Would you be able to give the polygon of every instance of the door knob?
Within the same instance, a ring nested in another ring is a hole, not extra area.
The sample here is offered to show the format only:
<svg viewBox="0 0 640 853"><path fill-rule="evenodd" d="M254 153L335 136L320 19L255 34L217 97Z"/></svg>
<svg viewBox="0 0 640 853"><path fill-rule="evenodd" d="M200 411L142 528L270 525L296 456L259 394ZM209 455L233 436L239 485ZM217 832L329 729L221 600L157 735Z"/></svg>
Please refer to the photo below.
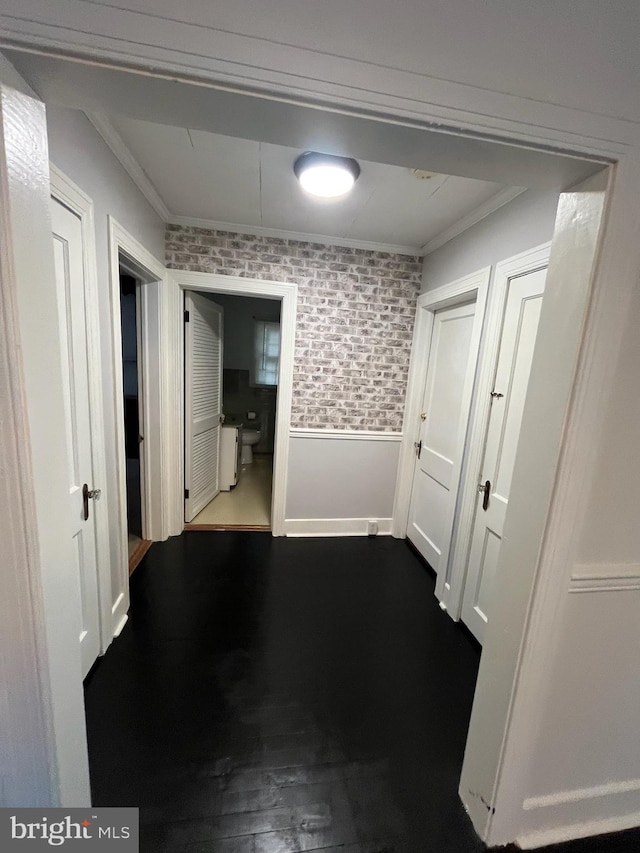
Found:
<svg viewBox="0 0 640 853"><path fill-rule="evenodd" d="M420 459L421 455L422 444L422 440L418 441L420 442L414 442L414 446L416 450L417 454L417 458Z"/></svg>
<svg viewBox="0 0 640 853"><path fill-rule="evenodd" d="M483 502L482 507L485 512L488 508L489 504L489 500L491 488L491 483L488 479L484 484L478 484L478 491L483 494Z"/></svg>
<svg viewBox="0 0 640 853"><path fill-rule="evenodd" d="M100 499L101 495L101 489L89 489L88 484L84 483L82 488L83 506L83 518L86 522L89 517L89 500L92 499L96 501Z"/></svg>

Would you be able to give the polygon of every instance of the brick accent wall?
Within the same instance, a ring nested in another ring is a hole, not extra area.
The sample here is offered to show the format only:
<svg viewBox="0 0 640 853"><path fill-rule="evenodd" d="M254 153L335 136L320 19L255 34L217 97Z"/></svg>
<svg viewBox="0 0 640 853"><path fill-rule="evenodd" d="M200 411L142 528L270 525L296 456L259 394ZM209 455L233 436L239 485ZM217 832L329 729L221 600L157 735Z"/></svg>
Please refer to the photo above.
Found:
<svg viewBox="0 0 640 853"><path fill-rule="evenodd" d="M261 237L169 224L167 229L166 260L168 268L298 283L298 306L294 371L292 427L346 429L399 432L402 425L413 326L422 268L422 258L292 240Z"/></svg>

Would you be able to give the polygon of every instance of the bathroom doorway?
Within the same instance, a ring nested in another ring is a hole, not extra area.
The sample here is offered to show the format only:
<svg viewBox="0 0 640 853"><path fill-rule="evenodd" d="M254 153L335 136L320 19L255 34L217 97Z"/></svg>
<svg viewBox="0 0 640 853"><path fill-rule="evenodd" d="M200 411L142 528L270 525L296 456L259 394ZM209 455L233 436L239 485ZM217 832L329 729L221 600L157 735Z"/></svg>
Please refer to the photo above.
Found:
<svg viewBox="0 0 640 853"><path fill-rule="evenodd" d="M192 293L185 293L185 521L190 529L234 529L271 530L273 466L280 354L280 324L281 304L279 300L214 293ZM220 425L208 422L220 417Z"/></svg>

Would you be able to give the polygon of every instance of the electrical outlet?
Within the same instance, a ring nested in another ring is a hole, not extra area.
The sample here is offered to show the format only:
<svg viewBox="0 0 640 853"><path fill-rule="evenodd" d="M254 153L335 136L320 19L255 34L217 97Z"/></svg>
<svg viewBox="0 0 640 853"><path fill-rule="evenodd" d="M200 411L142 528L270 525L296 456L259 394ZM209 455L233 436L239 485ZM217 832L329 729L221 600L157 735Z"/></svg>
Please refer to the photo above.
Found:
<svg viewBox="0 0 640 853"><path fill-rule="evenodd" d="M378 534L378 520L369 520L367 526L367 535L374 536Z"/></svg>

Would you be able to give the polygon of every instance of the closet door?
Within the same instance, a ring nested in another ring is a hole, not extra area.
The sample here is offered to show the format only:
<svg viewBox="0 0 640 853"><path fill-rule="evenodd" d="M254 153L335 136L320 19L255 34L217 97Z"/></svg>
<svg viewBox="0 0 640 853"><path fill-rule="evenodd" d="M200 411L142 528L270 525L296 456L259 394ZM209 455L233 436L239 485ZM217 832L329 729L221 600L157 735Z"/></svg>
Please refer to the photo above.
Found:
<svg viewBox="0 0 640 853"><path fill-rule="evenodd" d="M67 428L68 470L68 534L73 539L74 569L80 605L80 622L78 629L83 679L100 653L100 627L96 538L96 513L105 511L96 502L100 495L93 478L92 414L90 401L89 352L87 335L85 293L86 284L83 260L83 238L81 221L73 212L53 198L51 204L54 257L63 363L63 389Z"/></svg>
<svg viewBox="0 0 640 853"><path fill-rule="evenodd" d="M435 312L422 405L422 422L417 445L407 536L437 574L446 568L451 539L456 500L477 357L476 300Z"/></svg>
<svg viewBox="0 0 640 853"><path fill-rule="evenodd" d="M481 643L490 612L496 577L495 571L500 551L504 521L508 504L512 475L532 361L546 277L546 267L511 278L508 283L502 330L484 454L479 480L476 508L461 618Z"/></svg>
<svg viewBox="0 0 640 853"><path fill-rule="evenodd" d="M185 521L190 522L219 492L219 466L222 411L222 359L223 337L223 309L209 299L197 293L187 292L185 296Z"/></svg>

